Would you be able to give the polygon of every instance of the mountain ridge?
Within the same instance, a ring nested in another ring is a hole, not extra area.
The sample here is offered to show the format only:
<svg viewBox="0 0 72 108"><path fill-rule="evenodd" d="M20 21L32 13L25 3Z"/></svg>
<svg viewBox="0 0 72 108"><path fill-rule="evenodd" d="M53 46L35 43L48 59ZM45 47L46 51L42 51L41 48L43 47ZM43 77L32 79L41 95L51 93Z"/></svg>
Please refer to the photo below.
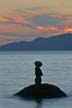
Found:
<svg viewBox="0 0 72 108"><path fill-rule="evenodd" d="M35 39L31 41L23 41L15 42L0 46L0 51L41 51L56 50L72 50L72 34L70 33L66 34L63 34L50 37L46 38L42 37Z"/></svg>

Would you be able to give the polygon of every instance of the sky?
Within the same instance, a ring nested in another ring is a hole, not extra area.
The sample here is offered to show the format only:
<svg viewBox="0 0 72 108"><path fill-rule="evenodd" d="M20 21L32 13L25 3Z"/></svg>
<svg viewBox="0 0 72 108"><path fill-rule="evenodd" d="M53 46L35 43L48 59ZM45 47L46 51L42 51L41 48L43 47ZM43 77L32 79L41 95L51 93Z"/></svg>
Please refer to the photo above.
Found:
<svg viewBox="0 0 72 108"><path fill-rule="evenodd" d="M41 37L48 37L57 35L65 33L72 33L72 0L0 0L0 45L1 45L17 41L28 41Z"/></svg>

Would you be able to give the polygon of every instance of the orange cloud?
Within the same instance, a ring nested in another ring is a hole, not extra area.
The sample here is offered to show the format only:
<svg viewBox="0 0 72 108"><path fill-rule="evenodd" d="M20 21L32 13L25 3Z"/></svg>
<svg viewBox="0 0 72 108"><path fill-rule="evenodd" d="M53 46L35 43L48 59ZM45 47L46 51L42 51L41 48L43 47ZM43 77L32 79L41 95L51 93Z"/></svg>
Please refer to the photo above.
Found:
<svg viewBox="0 0 72 108"><path fill-rule="evenodd" d="M57 31L59 29L57 27L51 26L37 26L36 29L43 31Z"/></svg>
<svg viewBox="0 0 72 108"><path fill-rule="evenodd" d="M52 26L48 26L48 30L55 31L59 30L58 29L57 27Z"/></svg>
<svg viewBox="0 0 72 108"><path fill-rule="evenodd" d="M0 16L0 22L9 21L8 19L2 16Z"/></svg>
<svg viewBox="0 0 72 108"><path fill-rule="evenodd" d="M72 33L72 27L70 28L66 28L65 27L64 32L67 32Z"/></svg>
<svg viewBox="0 0 72 108"><path fill-rule="evenodd" d="M25 24L22 26L26 27L27 26L31 27L35 25L30 21L28 21L28 19L24 17L21 17L9 18L1 16L0 17L0 21L3 25L4 24L8 26L9 23L9 25L14 24L12 25L16 24L14 25L19 24L20 25Z"/></svg>
<svg viewBox="0 0 72 108"><path fill-rule="evenodd" d="M31 22L27 21L27 19L23 17L12 18L8 18L1 16L0 17L0 22L10 21L14 22L23 23L29 23Z"/></svg>
<svg viewBox="0 0 72 108"><path fill-rule="evenodd" d="M28 22L22 17L16 17L18 18L14 18L15 22L21 22L19 23Z"/></svg>
<svg viewBox="0 0 72 108"><path fill-rule="evenodd" d="M36 29L41 30L45 30L45 27L43 26L36 26Z"/></svg>
<svg viewBox="0 0 72 108"><path fill-rule="evenodd" d="M16 17L18 18L13 18L14 21L18 23L30 24L33 24L25 18L23 17Z"/></svg>

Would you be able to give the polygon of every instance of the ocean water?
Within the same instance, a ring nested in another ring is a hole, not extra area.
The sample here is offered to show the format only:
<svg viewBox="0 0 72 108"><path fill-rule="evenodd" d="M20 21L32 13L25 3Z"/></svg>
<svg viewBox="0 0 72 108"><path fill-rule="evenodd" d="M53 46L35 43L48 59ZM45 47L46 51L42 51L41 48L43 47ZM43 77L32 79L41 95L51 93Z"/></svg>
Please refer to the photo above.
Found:
<svg viewBox="0 0 72 108"><path fill-rule="evenodd" d="M72 53L70 50L69 52L65 51L57 51L59 52L53 51L49 51L47 52L0 52L0 108L72 108ZM15 93L19 91L25 87L29 86L30 84L34 84L35 75L34 71L35 65L34 67L34 62L36 61L39 60L43 62L42 71L43 72L42 83L48 83L56 85L68 95L68 97L55 99L46 99L42 100L41 104L38 103L34 100L35 101L31 100L32 101L22 100L21 98L14 96Z"/></svg>

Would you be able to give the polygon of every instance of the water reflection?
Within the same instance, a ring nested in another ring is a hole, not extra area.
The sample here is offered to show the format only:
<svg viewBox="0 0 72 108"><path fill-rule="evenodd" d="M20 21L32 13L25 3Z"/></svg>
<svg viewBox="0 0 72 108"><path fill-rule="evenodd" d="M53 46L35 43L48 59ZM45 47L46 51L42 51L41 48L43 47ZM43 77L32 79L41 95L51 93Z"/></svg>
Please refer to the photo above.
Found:
<svg viewBox="0 0 72 108"><path fill-rule="evenodd" d="M36 101L36 107L34 108L42 108L42 99L38 99L34 101Z"/></svg>

